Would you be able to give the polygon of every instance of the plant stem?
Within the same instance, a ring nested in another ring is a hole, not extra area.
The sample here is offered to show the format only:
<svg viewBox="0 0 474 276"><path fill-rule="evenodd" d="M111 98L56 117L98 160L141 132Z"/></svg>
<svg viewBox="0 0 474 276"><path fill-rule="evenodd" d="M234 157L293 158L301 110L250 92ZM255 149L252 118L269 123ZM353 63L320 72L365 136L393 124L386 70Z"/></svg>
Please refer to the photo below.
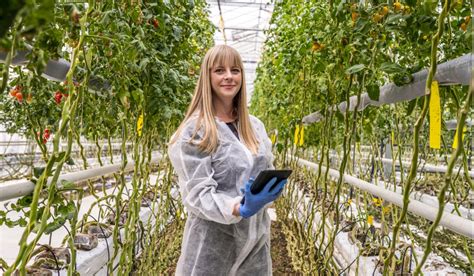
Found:
<svg viewBox="0 0 474 276"><path fill-rule="evenodd" d="M414 274L417 275L421 274L421 269L428 257L431 251L432 247L432 241L435 229L438 226L444 212L445 203L445 195L447 190L450 186L452 182L452 173L456 162L462 150L462 133L465 123L467 115L471 105L472 96L474 92L474 87L471 87L464 105L458 118L457 132L458 136L454 138L458 140L458 147L452 152L451 157L449 161L447 170L445 176L445 182L440 191L438 195L438 200L439 204L437 216L430 227L426 241L424 253L422 258L420 262L415 269Z"/></svg>
<svg viewBox="0 0 474 276"><path fill-rule="evenodd" d="M404 186L403 195L403 207L399 218L394 226L391 245L389 255L384 262L384 275L388 274L390 269L393 274L395 266L395 262L394 258L396 246L398 241L398 236L401 225L404 221L408 211L409 197L411 190L413 181L415 178L417 173L417 169L419 146L419 139L420 131L429 108L431 85L437 69L437 49L440 38L443 34L444 20L449 12L450 0L446 0L444 3L443 8L438 18L438 28L437 33L432 37L431 52L431 65L427 77L425 88L425 94L422 112L421 113L415 124L413 139L413 152L411 166L409 175Z"/></svg>

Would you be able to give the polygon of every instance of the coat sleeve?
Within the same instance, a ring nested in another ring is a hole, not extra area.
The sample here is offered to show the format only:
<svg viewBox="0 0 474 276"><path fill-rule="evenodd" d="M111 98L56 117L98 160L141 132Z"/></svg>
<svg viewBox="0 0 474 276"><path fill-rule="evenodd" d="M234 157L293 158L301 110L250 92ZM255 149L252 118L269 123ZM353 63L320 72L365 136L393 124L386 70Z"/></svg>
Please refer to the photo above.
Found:
<svg viewBox="0 0 474 276"><path fill-rule="evenodd" d="M211 164L211 155L200 150L197 145L185 140L179 140L171 145L168 150L170 159L173 166L178 175L180 188L183 203L187 210L192 213L201 218L223 224L230 224L239 222L242 218L232 215L234 205L242 200L242 196L233 197L217 190L218 183L213 179L214 171Z"/></svg>

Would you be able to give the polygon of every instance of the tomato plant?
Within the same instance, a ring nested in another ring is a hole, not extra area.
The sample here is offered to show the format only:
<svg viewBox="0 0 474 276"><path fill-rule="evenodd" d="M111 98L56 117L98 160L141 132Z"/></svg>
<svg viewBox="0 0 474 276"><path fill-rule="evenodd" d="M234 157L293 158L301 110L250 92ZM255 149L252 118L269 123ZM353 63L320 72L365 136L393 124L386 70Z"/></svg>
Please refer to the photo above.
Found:
<svg viewBox="0 0 474 276"><path fill-rule="evenodd" d="M423 157L433 160L441 156L446 160L451 156L467 160L468 145L464 141L464 157L451 151L451 144L455 134L443 129L444 148L437 150L430 149L427 142L430 136L425 118L430 96L389 105L369 106L360 112L353 112L346 108L342 112L337 107L344 106L354 96L357 102L351 103L352 110L363 103L359 100L364 92L373 101L379 101L381 86L392 83L399 87L408 87L413 81L413 74L422 70L433 70L432 63L442 63L469 53L472 39L472 24L468 25L471 13L469 1L354 1L342 0L322 2L285 1L276 3L262 58L257 69L257 78L251 104L251 111L263 119L270 131L277 131L279 135L276 147L283 154L279 157L284 162L289 151L301 157L314 158L319 165L330 165L331 156L337 153L342 157L336 168L342 173L355 174L357 159L356 149L361 144L371 148L372 164L388 147L396 151L395 162L410 154L415 161L419 158L417 148ZM349 191L342 184L341 177L335 183L331 182L321 171L311 182L314 194L322 193L321 202L330 201L329 207L313 207L314 212L321 211L323 222L334 212L336 217L343 216L337 207ZM462 123L464 113L472 115L472 108L464 109L462 105L470 103L470 91L465 84L440 88L442 119L447 120L456 119ZM303 239L315 239L325 250L319 249L311 260L300 268L307 273L336 273L331 265L332 246L323 247L325 232L321 229L311 238L306 232ZM305 116L319 110L320 120L313 124L305 127L304 146L292 142L294 132L301 127L301 119ZM401 179L406 192L413 189L417 163L413 161L408 168L401 166ZM457 237L458 250L462 251L472 265L468 240ZM406 223L403 213L407 211L404 205L401 217L399 211L392 211L385 219ZM398 237L398 230L395 226L390 255L385 258L391 260ZM295 259L304 258L304 245L295 245ZM468 273L470 269L459 260L450 263ZM384 273L395 273L393 263L387 260ZM464 176L456 182L465 187L469 186L469 176ZM425 257L430 253L431 236L425 243ZM453 192L466 194L467 190L458 189L449 184ZM285 202L282 208L290 209L294 207L291 202ZM411 177L405 176L410 169L415 172ZM289 232L300 232L299 228L289 228ZM334 241L336 233L329 233L330 240ZM451 183L450 174L446 174L446 183ZM394 176L383 181L396 181ZM360 207L362 212L367 212L368 207ZM433 231L425 228L426 233Z"/></svg>
<svg viewBox="0 0 474 276"><path fill-rule="evenodd" d="M17 269L23 274L41 235L49 233L69 222L71 228L67 242L71 250L71 262L68 268L70 274L74 274L76 250L73 243L75 234L91 217L78 218L78 206L83 193L82 188L57 188L56 183L64 164L69 161L73 142L83 148L81 140L87 139L97 144L99 161L102 165L99 140L122 139L122 166L126 166L128 158L133 158L137 165L132 180L133 192L127 197L124 192L127 181L123 169L116 179L119 192L111 199L107 197L98 200L110 200L111 208L127 219L121 227L118 222L113 230L115 253L108 265L112 270L116 259L120 263L119 272L129 274L135 262L133 256L140 233L136 229L142 198L150 187L148 176L151 172L151 150L162 149L170 134L183 117L185 107L190 99L196 76L187 72L197 71L204 53L212 44L213 28L208 18L205 1L137 1L124 2L110 1L90 1L67 3L50 1L24 0L10 6L12 12L1 23L0 51L6 54L0 96L1 124L5 126L8 132L22 134L35 141L43 154L44 167L35 169L30 179L36 183L34 194L28 197L28 204L16 205L14 211L24 209L24 215L18 223L25 227L20 243L20 252L14 263L8 265L6 273L10 274ZM49 62L60 59L67 63L68 68L65 76L49 80L48 72L52 72ZM13 64L14 58L19 52L26 52L26 64ZM128 229L119 243L119 227ZM127 148L128 142L133 142L132 155L128 157ZM162 220L148 232L151 236L156 229L161 229ZM75 192L75 198L66 198L63 193ZM37 236L31 241L26 242L33 230ZM144 266L142 270L150 272L151 268ZM140 117L141 128L135 127ZM60 142L65 142L66 147L60 147ZM87 159L81 149L82 159ZM48 177L52 182L46 185Z"/></svg>

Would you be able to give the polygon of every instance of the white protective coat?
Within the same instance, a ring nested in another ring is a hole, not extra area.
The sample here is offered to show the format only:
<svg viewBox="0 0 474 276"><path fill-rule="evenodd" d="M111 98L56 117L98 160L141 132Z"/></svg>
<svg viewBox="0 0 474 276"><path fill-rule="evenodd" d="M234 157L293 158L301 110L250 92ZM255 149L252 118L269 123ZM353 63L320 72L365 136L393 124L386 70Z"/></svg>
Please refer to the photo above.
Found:
<svg viewBox="0 0 474 276"><path fill-rule="evenodd" d="M263 123L254 116L250 116L251 124L259 142L259 149L257 154L253 155L237 138L225 123L216 118L219 141L218 147L215 153L209 154L200 151L196 145L189 142L195 130L197 116L189 119L176 142L170 145L168 151L172 163L178 176L181 196L188 215L184 231L181 253L177 266L176 275L272 275L272 266L270 254L270 220L265 207L255 215L247 219L232 215L233 206L242 200L241 189L250 177L256 177L261 170L268 169L273 169L272 161L271 142L267 135ZM194 138L194 143L201 140L202 130Z"/></svg>

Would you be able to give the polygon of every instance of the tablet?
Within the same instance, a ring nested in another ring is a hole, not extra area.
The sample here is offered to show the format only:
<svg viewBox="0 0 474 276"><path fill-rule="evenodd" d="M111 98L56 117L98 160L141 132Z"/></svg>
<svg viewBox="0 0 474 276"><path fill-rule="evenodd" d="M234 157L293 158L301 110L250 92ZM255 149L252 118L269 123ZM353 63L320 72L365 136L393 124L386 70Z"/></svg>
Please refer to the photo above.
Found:
<svg viewBox="0 0 474 276"><path fill-rule="evenodd" d="M292 170L262 170L252 184L250 188L250 190L253 194L257 194L264 189L265 185L274 177L277 177L277 181L275 182L274 186L278 184L281 181L288 178L292 172Z"/></svg>

